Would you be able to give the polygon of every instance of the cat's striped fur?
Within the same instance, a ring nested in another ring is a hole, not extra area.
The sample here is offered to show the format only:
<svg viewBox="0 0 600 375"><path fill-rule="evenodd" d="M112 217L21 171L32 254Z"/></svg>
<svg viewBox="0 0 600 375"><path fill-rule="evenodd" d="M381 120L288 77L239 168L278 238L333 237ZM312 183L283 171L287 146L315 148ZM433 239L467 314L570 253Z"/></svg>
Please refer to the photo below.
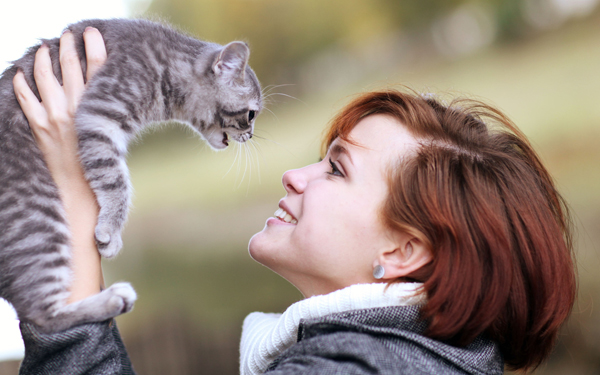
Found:
<svg viewBox="0 0 600 375"><path fill-rule="evenodd" d="M148 124L174 119L190 125L215 149L226 148L229 138L243 143L252 136L254 119L262 108L261 86L247 63L249 49L243 42L233 42L224 47L185 36L165 26L146 20L84 20L69 27L77 42L77 48L84 70L86 66L82 34L87 25L99 29L106 43L108 57L106 62L87 86L75 119L79 140L80 156L86 176L99 201L100 213L95 234L100 253L106 257L114 257L122 246L120 234L128 212L131 190L125 158L128 144ZM70 305L65 304L71 277L70 262L70 236L58 192L14 94L12 80L18 68L22 69L30 86L39 97L32 74L35 52L39 46L35 46L5 71L0 79L0 295L14 306L21 320L37 323L46 332L58 331L84 322L105 320L131 309L136 294L128 283L115 284L98 295ZM55 75L62 82L58 58L59 38L42 41L49 45Z"/></svg>

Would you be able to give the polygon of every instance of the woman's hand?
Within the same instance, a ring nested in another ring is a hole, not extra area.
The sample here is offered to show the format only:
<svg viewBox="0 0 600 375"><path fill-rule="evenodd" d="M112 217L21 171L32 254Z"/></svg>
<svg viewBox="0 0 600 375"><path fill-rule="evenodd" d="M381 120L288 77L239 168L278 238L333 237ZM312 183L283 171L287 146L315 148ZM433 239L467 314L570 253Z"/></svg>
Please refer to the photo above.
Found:
<svg viewBox="0 0 600 375"><path fill-rule="evenodd" d="M27 119L35 139L45 158L46 163L59 190L71 232L72 263L73 277L69 304L100 292L103 283L100 259L94 238L94 230L97 222L98 210L95 196L84 176L78 156L78 143L74 123L75 112L85 88L83 74L71 32L65 32L60 39L60 61L64 84L61 86L53 73L48 46L43 46L38 49L35 59L34 76L42 101L38 101L26 82L22 71L16 74L13 81L16 96ZM106 49L101 35L97 29L89 28L84 32L88 81L106 60Z"/></svg>

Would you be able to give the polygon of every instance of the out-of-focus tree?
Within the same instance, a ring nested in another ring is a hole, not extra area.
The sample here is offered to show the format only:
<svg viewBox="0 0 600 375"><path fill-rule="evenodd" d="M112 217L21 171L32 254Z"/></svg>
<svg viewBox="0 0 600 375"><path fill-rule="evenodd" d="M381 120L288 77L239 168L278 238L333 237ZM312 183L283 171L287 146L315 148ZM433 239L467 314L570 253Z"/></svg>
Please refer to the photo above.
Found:
<svg viewBox="0 0 600 375"><path fill-rule="evenodd" d="M441 17L443 17L457 8L465 4L479 6L483 6L490 10L493 14L498 27L500 36L506 38L512 38L522 35L523 23L522 10L522 4L528 0L409 0L405 1L389 0L379 0L389 9L390 13L394 16L394 20L397 25L407 28L421 28L426 27L432 22Z"/></svg>
<svg viewBox="0 0 600 375"><path fill-rule="evenodd" d="M263 81L273 81L289 66L300 64L315 52L326 48L335 42L352 43L359 43L386 31L396 28L395 19L384 1L318 0L190 0L155 0L149 8L149 14L158 14L175 24L179 25L198 37L223 44L236 39L246 40L252 48L251 64Z"/></svg>
<svg viewBox="0 0 600 375"><path fill-rule="evenodd" d="M238 39L247 41L252 47L251 64L263 82L267 84L290 81L290 73L314 55L335 45L353 47L368 43L378 36L402 30L406 33L428 33L431 28L462 8L484 10L493 32L493 39L511 40L527 34L530 30L555 27L571 16L584 15L594 9L599 0L575 0L571 1L543 0L342 0L153 0L148 11L148 15L157 15L199 37L223 44ZM456 22L460 23L460 11Z"/></svg>

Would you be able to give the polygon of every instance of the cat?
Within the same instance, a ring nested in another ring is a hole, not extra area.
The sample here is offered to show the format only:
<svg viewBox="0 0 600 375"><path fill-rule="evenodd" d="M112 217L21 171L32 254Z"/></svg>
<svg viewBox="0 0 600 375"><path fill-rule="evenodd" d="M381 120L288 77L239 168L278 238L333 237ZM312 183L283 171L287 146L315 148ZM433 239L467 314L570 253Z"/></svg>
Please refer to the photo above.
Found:
<svg viewBox="0 0 600 375"><path fill-rule="evenodd" d="M79 154L87 180L95 193L100 209L95 237L101 255L108 258L114 257L122 247L121 232L129 209L131 189L125 158L129 142L150 124L172 119L189 125L215 150L227 148L230 139L243 143L252 137L255 119L262 109L262 97L260 85L252 69L248 66L249 48L244 42L233 42L223 46L188 37L167 26L146 20L113 19L109 20L86 20L67 26L75 37L77 49L85 75L86 63L82 34L87 26L96 27L103 36L107 50L107 60L87 85L75 116L75 121L79 142ZM135 292L128 283L117 283L98 294L67 306L71 276L70 263L70 235L58 192L14 94L12 80L18 68L22 70L30 87L39 98L32 71L38 45L29 49L25 55L5 70L0 80L0 296L13 305L21 321L34 323L44 332L57 332L78 324L105 320L130 310L136 297ZM63 83L58 58L59 38L41 41L49 46L55 76Z"/></svg>

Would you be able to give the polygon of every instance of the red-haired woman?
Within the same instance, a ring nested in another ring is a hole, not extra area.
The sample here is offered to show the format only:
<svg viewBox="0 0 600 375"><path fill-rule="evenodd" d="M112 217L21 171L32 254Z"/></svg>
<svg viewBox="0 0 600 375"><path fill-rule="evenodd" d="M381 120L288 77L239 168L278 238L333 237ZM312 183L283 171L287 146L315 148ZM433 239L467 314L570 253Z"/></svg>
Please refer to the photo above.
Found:
<svg viewBox="0 0 600 375"><path fill-rule="evenodd" d="M252 313L246 318L242 335L240 369L242 374L374 374L500 374L507 368L532 370L549 355L560 327L569 314L575 298L576 284L567 211L549 175L523 134L502 113L482 103L465 100L444 104L433 98L402 91L390 90L359 95L334 118L325 139L322 161L284 174L283 183L286 193L273 217L268 219L264 228L249 241L250 256L290 281L306 297L281 314ZM113 324L105 323L87 324L56 335L43 336L30 324L22 323L27 352L22 370L27 373L52 366L61 373L73 373L72 369L101 369L105 372L125 373L132 370ZM69 219L88 224L73 233L75 246L73 295L78 299L99 291L100 266L93 248L93 223L97 213L93 198L81 174L73 144L58 137L38 136L63 196L78 196L79 204L67 205ZM40 103L27 98L27 89L17 76L15 86L34 132L55 120L42 114ZM43 102L48 113L60 111L60 106L49 98ZM73 121L66 121L55 129L66 129ZM62 162L52 161L61 154Z"/></svg>

